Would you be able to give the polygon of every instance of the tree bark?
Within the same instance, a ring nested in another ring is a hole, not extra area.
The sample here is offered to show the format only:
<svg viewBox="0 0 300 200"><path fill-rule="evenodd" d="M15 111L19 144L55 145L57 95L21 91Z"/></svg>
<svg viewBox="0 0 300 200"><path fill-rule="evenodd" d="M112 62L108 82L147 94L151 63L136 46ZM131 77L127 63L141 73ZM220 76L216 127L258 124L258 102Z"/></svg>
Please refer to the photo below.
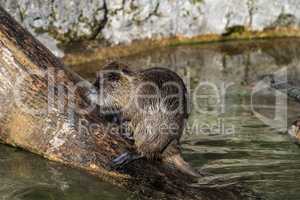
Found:
<svg viewBox="0 0 300 200"><path fill-rule="evenodd" d="M90 85L63 65L61 61L56 57L29 33L20 26L5 10L0 7L0 139L4 143L22 148L42 156L50 160L57 161L70 166L83 169L105 180L134 192L140 192L143 198L190 199L245 199L256 198L248 196L250 192L237 185L222 186L217 184L203 186L190 179L173 167L166 163L141 160L128 165L125 169L118 171L109 170L109 162L125 150L130 150L134 148L116 134L114 128L97 117L97 115L79 110L88 106L84 98L86 89L83 85Z"/></svg>

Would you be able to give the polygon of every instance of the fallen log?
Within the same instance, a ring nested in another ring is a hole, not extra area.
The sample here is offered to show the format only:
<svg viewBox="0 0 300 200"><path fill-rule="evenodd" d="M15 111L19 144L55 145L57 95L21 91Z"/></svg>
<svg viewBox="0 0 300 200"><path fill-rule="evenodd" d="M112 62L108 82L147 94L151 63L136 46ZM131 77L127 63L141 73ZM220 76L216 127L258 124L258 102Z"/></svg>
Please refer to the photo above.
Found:
<svg viewBox="0 0 300 200"><path fill-rule="evenodd" d="M63 65L56 57L29 33L20 26L4 9L0 8L0 139L3 143L19 147L42 156L50 160L56 161L70 166L82 169L112 183L126 188L131 191L140 193L140 197L159 199L163 198L170 199L254 199L250 192L237 185L202 185L195 182L168 163L154 162L143 160L133 162L124 169L117 171L109 170L110 161L125 150L129 150L133 147L116 134L114 128L97 117L94 113L86 112L89 107L84 98L86 89L89 84Z"/></svg>

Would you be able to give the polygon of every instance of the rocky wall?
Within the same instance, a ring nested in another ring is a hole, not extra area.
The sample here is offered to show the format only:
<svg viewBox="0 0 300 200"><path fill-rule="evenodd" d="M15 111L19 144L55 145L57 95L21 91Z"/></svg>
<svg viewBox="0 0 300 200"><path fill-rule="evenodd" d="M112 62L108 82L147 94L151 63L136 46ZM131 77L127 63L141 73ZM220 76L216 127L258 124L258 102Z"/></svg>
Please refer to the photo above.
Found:
<svg viewBox="0 0 300 200"><path fill-rule="evenodd" d="M296 0L1 0L0 4L30 31L34 34L54 52L59 56L63 56L63 52L57 48L57 43L68 43L83 40L98 40L106 45L127 44L135 40L150 38L162 38L174 36L181 36L188 37L211 34L225 34L229 31L235 30L236 27L249 30L261 31L268 28L285 27L291 27L298 30L300 23L300 1Z"/></svg>

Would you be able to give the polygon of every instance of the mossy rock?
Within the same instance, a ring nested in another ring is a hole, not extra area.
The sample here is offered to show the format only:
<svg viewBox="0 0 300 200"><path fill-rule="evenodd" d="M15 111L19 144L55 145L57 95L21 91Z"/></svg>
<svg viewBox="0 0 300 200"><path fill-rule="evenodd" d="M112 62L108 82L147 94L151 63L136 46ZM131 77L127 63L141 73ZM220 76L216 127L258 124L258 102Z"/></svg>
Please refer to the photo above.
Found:
<svg viewBox="0 0 300 200"><path fill-rule="evenodd" d="M277 19L270 27L270 28L283 27L290 27L294 25L297 25L297 20L295 16L291 14L280 14Z"/></svg>
<svg viewBox="0 0 300 200"><path fill-rule="evenodd" d="M227 31L221 35L223 36L229 36L235 34L241 34L246 31L246 28L244 26L238 25L237 26L227 27L225 30Z"/></svg>

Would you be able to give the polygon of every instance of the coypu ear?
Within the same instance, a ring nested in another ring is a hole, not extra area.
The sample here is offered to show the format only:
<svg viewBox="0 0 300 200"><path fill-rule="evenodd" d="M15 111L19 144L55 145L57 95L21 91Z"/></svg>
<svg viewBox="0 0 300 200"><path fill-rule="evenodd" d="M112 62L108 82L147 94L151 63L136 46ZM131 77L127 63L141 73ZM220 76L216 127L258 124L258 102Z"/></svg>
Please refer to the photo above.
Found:
<svg viewBox="0 0 300 200"><path fill-rule="evenodd" d="M100 70L105 70L120 71L126 74L131 72L131 71L128 66L122 63L120 63L116 61L112 62L108 64L107 64Z"/></svg>
<svg viewBox="0 0 300 200"><path fill-rule="evenodd" d="M187 163L182 157L180 153L173 155L164 159L163 161L171 164L177 169L184 174L197 178L201 177L201 174L191 167L189 163Z"/></svg>
<svg viewBox="0 0 300 200"><path fill-rule="evenodd" d="M300 120L295 120L297 121L293 122L292 126L293 125L297 127L300 128Z"/></svg>
<svg viewBox="0 0 300 200"><path fill-rule="evenodd" d="M101 87L100 86L100 83L103 83L100 81L104 81L105 80L111 82L116 82L120 80L121 80L122 76L121 72L113 69L106 69L99 71L97 74L96 80L93 85L97 88Z"/></svg>
<svg viewBox="0 0 300 200"><path fill-rule="evenodd" d="M130 68L126 65L115 61L105 65L97 74L97 79L96 81L98 84L99 85L101 77L102 77L106 80L110 81L111 82L115 82L120 80L125 77L133 76L135 74L132 70L128 69Z"/></svg>

